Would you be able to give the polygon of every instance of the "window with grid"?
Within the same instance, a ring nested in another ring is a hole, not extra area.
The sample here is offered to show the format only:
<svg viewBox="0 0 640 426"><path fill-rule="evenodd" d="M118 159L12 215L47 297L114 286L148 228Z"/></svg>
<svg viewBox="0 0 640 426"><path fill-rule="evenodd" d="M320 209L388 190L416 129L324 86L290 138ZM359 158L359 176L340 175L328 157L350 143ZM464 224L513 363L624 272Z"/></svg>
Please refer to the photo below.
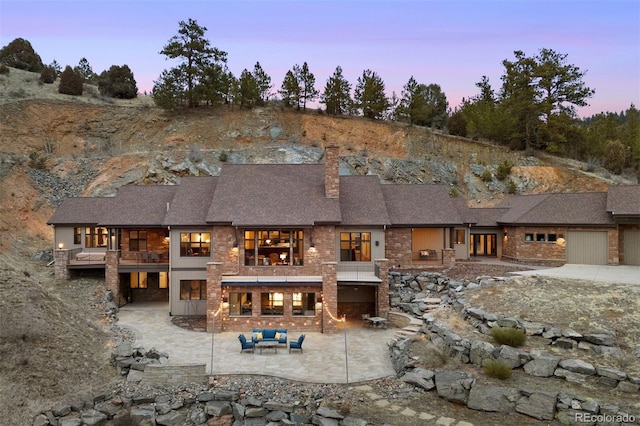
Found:
<svg viewBox="0 0 640 426"><path fill-rule="evenodd" d="M180 300L207 300L207 285L206 280L180 280Z"/></svg>
<svg viewBox="0 0 640 426"><path fill-rule="evenodd" d="M371 261L371 234L368 232L340 232L340 261Z"/></svg>
<svg viewBox="0 0 640 426"><path fill-rule="evenodd" d="M187 256L210 256L211 252L211 234L206 232L194 232L192 233L180 233L180 256L184 257Z"/></svg>
<svg viewBox="0 0 640 426"><path fill-rule="evenodd" d="M129 251L147 251L147 231L130 230L129 245Z"/></svg>

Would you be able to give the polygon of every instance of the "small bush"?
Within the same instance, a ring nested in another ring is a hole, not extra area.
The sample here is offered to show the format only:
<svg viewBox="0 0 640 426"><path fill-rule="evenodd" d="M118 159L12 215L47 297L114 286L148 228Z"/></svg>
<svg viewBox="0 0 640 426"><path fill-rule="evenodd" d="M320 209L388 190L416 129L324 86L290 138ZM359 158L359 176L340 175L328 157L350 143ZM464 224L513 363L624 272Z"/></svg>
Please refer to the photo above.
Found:
<svg viewBox="0 0 640 426"><path fill-rule="evenodd" d="M35 152L30 153L29 156L29 167L42 170L46 168L46 159L45 157L41 157L39 153L34 151Z"/></svg>
<svg viewBox="0 0 640 426"><path fill-rule="evenodd" d="M5 64L1 64L0 62L0 74L8 75L10 73L10 69Z"/></svg>
<svg viewBox="0 0 640 426"><path fill-rule="evenodd" d="M228 159L228 155L226 151L222 151L219 155L219 161L224 162L226 162Z"/></svg>
<svg viewBox="0 0 640 426"><path fill-rule="evenodd" d="M484 361L483 369L486 375L490 377L495 378L502 380L505 380L511 377L512 373L511 367L506 363L507 362L491 359Z"/></svg>
<svg viewBox="0 0 640 426"><path fill-rule="evenodd" d="M506 186L506 190L508 194L515 194L517 191L517 187L514 181L510 179L507 183Z"/></svg>
<svg viewBox="0 0 640 426"><path fill-rule="evenodd" d="M454 187L451 187L449 191L449 195L452 197L456 197L459 196L458 190Z"/></svg>
<svg viewBox="0 0 640 426"><path fill-rule="evenodd" d="M526 335L523 330L518 329L511 327L495 327L491 329L491 334L494 339L498 344L502 344L507 345L514 347L520 347L525 343L526 339Z"/></svg>
<svg viewBox="0 0 640 426"><path fill-rule="evenodd" d="M484 182L488 182L492 181L493 177L493 176L490 170L489 169L485 169L480 177Z"/></svg>
<svg viewBox="0 0 640 426"><path fill-rule="evenodd" d="M28 96L28 93L22 88L18 88L20 89L17 89L9 91L9 96L12 98L24 98Z"/></svg>
<svg viewBox="0 0 640 426"><path fill-rule="evenodd" d="M510 160L505 160L499 164L496 175L497 179L501 180L501 181L507 178L511 173L511 171L514 165L513 164Z"/></svg>

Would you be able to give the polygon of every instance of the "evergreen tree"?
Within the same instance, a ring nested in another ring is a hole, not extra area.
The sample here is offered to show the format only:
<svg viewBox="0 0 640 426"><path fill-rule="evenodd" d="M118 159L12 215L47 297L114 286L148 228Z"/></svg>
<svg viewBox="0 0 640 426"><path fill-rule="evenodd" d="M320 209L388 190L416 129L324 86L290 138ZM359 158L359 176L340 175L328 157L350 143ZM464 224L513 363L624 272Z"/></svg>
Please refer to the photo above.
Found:
<svg viewBox="0 0 640 426"><path fill-rule="evenodd" d="M354 94L354 101L356 108L360 110L364 117L374 119L378 119L382 118L389 107L389 101L385 94L385 88L384 83L380 77L374 72L368 69L362 72L364 73L358 79Z"/></svg>
<svg viewBox="0 0 640 426"><path fill-rule="evenodd" d="M300 88L300 94L298 108L300 108L300 103L301 101L303 110L306 110L306 105L308 101L312 101L318 97L319 92L315 88L315 77L309 70L307 62L304 62L301 68L296 64L293 69L293 73L297 80Z"/></svg>
<svg viewBox="0 0 640 426"><path fill-rule="evenodd" d="M175 78L171 84L179 82L184 82L185 86L183 89L188 107L196 107L199 101L197 94L200 93L197 88L203 77L204 70L208 68L211 62L226 63L227 53L216 48L212 48L209 41L203 36L208 28L199 26L195 20L190 19L186 22L180 20L178 34L172 37L160 52L168 58L181 60L181 63L175 68L181 77L177 82ZM169 75L162 73L165 76Z"/></svg>
<svg viewBox="0 0 640 426"><path fill-rule="evenodd" d="M351 87L350 83L343 76L341 67L337 66L332 76L327 80L323 94L321 96L321 103L325 104L327 114L335 115L350 114L352 106L352 100L350 95Z"/></svg>
<svg viewBox="0 0 640 426"><path fill-rule="evenodd" d="M32 72L41 72L44 67L40 56L35 51L29 41L21 38L16 38L0 50L0 62L7 66Z"/></svg>
<svg viewBox="0 0 640 426"><path fill-rule="evenodd" d="M183 103L184 87L184 83L182 80L183 75L176 68L169 70L164 70L157 81L154 81L154 86L151 93L154 103L158 106L164 109L170 110L174 109Z"/></svg>
<svg viewBox="0 0 640 426"><path fill-rule="evenodd" d="M97 80L97 76L92 69L87 59L84 57L80 59L78 66L74 67L74 71L83 77L85 83L93 83Z"/></svg>
<svg viewBox="0 0 640 426"><path fill-rule="evenodd" d="M138 91L135 79L133 73L126 64L122 66L112 65L108 71L103 71L99 77L98 82L98 90L102 95L121 99L132 99L136 97Z"/></svg>
<svg viewBox="0 0 640 426"><path fill-rule="evenodd" d="M49 66L51 68L55 71L56 75L56 77L60 75L62 71L62 69L59 63L54 59Z"/></svg>
<svg viewBox="0 0 640 426"><path fill-rule="evenodd" d="M256 62L252 75L255 81L256 81L259 97L257 104L264 105L268 101L272 87L271 81L271 77L264 71L259 62Z"/></svg>
<svg viewBox="0 0 640 426"><path fill-rule="evenodd" d="M50 66L45 66L41 72L40 77L40 81L45 84L52 84L57 78L57 74L55 70Z"/></svg>
<svg viewBox="0 0 640 426"><path fill-rule="evenodd" d="M301 89L298 80L291 69L286 74L283 80L279 93L281 94L283 103L285 107L290 108L296 106L299 110L300 104L300 99Z"/></svg>
<svg viewBox="0 0 640 426"><path fill-rule="evenodd" d="M83 86L84 80L82 76L78 73L72 70L71 66L66 66L65 70L61 73L60 78L60 82L58 90L60 94L66 94L75 96L79 96L83 94Z"/></svg>
<svg viewBox="0 0 640 426"><path fill-rule="evenodd" d="M239 93L239 104L241 108L250 108L260 101L260 96L259 87L257 82L253 75L246 69L244 69L241 74L239 84L240 88Z"/></svg>

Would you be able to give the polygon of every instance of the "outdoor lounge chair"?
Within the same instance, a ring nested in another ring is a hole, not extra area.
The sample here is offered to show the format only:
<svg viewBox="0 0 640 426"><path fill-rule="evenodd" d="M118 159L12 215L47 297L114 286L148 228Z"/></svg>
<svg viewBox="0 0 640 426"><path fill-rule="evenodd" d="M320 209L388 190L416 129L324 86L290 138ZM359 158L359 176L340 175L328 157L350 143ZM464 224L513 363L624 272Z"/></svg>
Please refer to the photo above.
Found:
<svg viewBox="0 0 640 426"><path fill-rule="evenodd" d="M246 350L251 350L253 353L255 350L255 346L254 342L250 341L247 341L246 337L242 334L238 336L239 341L240 339L241 347L241 353Z"/></svg>
<svg viewBox="0 0 640 426"><path fill-rule="evenodd" d="M291 352L291 349L297 349L303 352L302 345L305 335L303 334L302 333L296 341L290 341L289 346L289 352Z"/></svg>

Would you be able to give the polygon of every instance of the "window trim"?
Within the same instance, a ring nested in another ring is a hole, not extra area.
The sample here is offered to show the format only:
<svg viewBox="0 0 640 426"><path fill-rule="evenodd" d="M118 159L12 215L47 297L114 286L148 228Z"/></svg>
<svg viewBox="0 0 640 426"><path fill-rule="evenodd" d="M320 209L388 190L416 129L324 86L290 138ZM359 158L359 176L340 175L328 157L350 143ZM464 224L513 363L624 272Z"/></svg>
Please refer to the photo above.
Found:
<svg viewBox="0 0 640 426"><path fill-rule="evenodd" d="M349 231L340 231L339 236L339 254L341 262L372 262L372 239L371 241L372 234L371 232ZM365 253L369 260L362 260L363 254L365 246L369 250ZM348 251L350 259L343 259L343 250ZM348 244L349 248L342 249L343 243ZM368 235L368 239L363 238L364 235ZM349 236L345 239L342 239L344 235ZM360 246L360 250L355 250Z"/></svg>
<svg viewBox="0 0 640 426"><path fill-rule="evenodd" d="M108 229L105 227L85 227L85 248L106 248L108 241ZM101 240L104 242L101 245Z"/></svg>
<svg viewBox="0 0 640 426"><path fill-rule="evenodd" d="M205 279L200 280L196 279L190 280L180 280L179 285L179 293L181 301L207 301L207 280ZM198 284L197 294L199 298L192 298L195 289L192 284ZM189 290L185 291L182 287L188 284L190 286ZM182 296L188 294L188 298Z"/></svg>
<svg viewBox="0 0 640 426"><path fill-rule="evenodd" d="M280 317L284 316L284 292L275 291L277 292L261 292L260 303L260 315L270 317ZM273 312L270 313L266 311L267 309ZM264 301L269 302L265 305ZM281 311L282 312L275 312L272 311Z"/></svg>
<svg viewBox="0 0 640 426"><path fill-rule="evenodd" d="M211 257L211 253L212 241L210 232L180 232L179 241L179 249L180 257L184 257L188 258L193 257ZM183 240L183 236L187 236L188 240Z"/></svg>

